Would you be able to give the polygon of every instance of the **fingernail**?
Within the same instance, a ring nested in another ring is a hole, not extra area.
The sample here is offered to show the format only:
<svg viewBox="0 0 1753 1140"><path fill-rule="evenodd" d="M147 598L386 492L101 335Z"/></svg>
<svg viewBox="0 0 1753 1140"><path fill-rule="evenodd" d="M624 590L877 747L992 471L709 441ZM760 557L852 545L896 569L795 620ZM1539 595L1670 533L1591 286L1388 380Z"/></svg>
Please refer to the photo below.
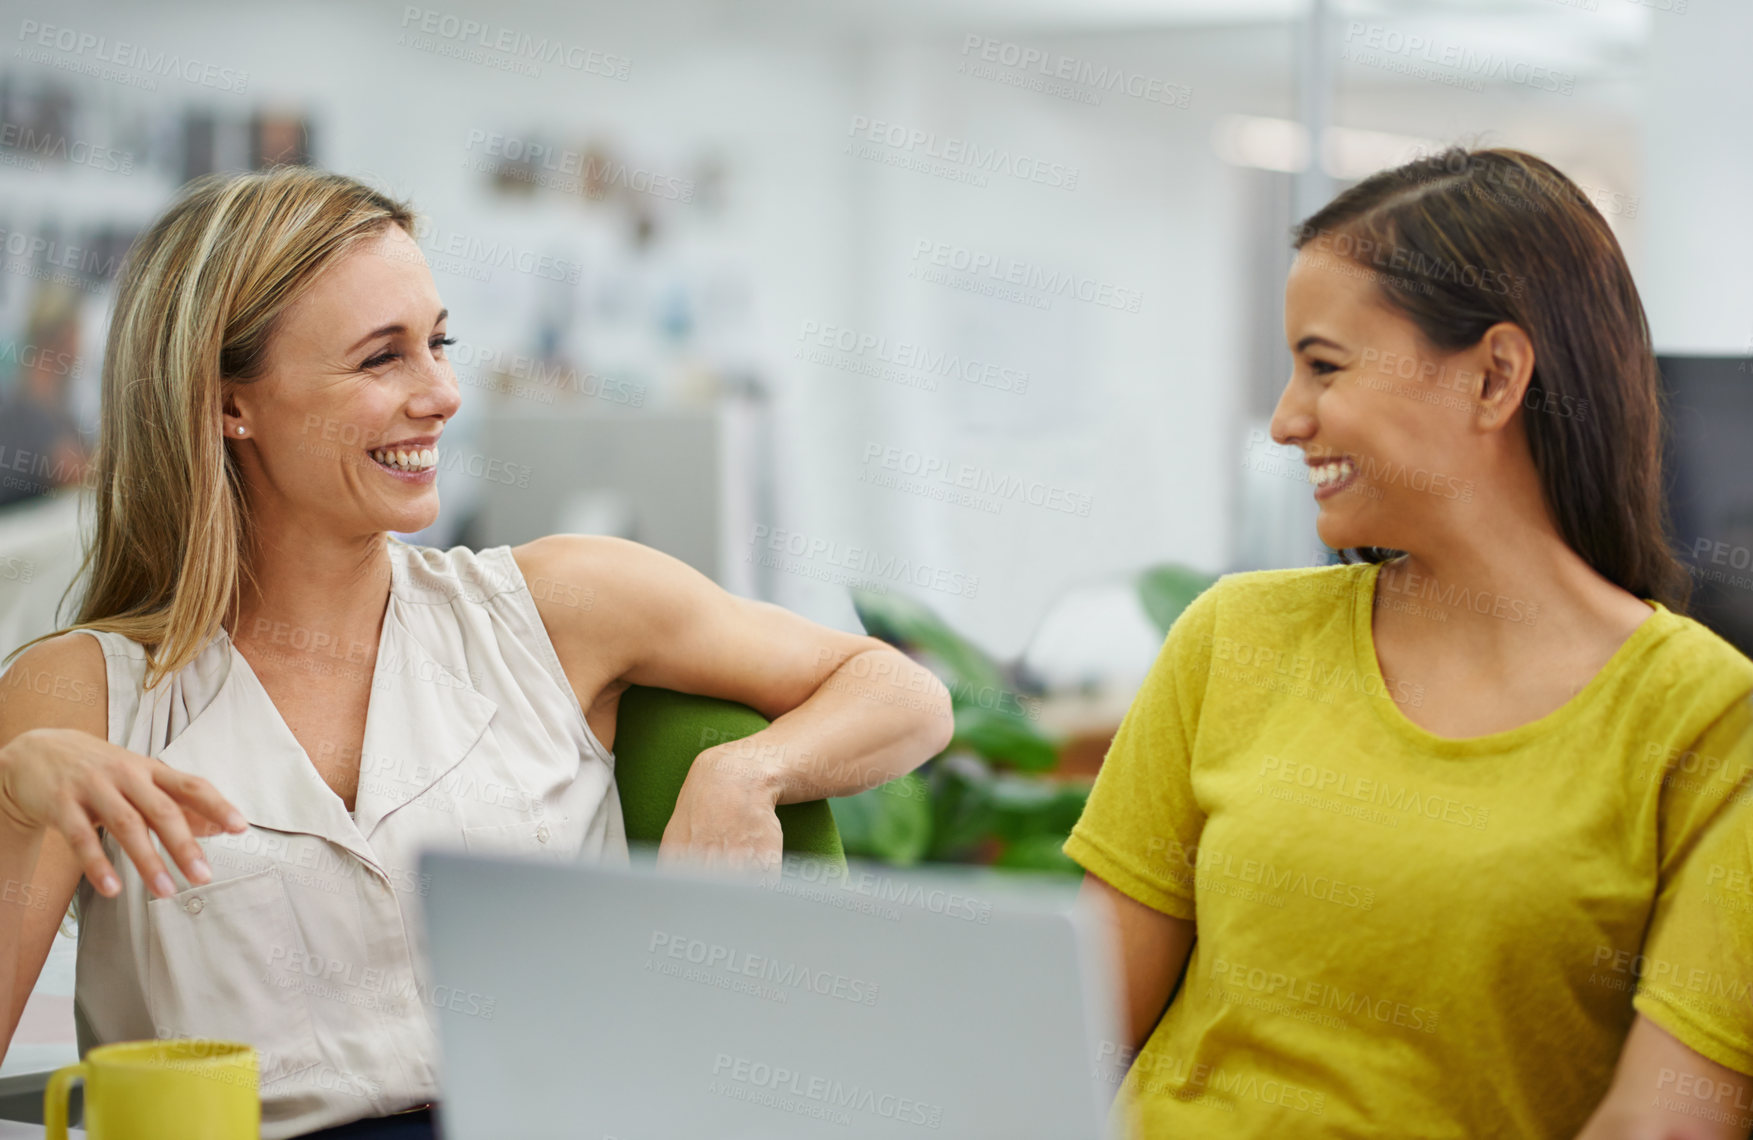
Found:
<svg viewBox="0 0 1753 1140"><path fill-rule="evenodd" d="M231 830L238 831L244 830L247 826L247 822L240 812L233 810L226 816L226 824Z"/></svg>
<svg viewBox="0 0 1753 1140"><path fill-rule="evenodd" d="M191 878L197 883L206 883L211 877L210 867L204 859L196 858L191 862Z"/></svg>
<svg viewBox="0 0 1753 1140"><path fill-rule="evenodd" d="M116 877L112 874L104 874L99 884L101 892L108 896L114 896L120 890L120 884Z"/></svg>
<svg viewBox="0 0 1753 1140"><path fill-rule="evenodd" d="M167 897L177 892L173 881L167 872L161 871L155 875L153 882L154 888L161 897Z"/></svg>

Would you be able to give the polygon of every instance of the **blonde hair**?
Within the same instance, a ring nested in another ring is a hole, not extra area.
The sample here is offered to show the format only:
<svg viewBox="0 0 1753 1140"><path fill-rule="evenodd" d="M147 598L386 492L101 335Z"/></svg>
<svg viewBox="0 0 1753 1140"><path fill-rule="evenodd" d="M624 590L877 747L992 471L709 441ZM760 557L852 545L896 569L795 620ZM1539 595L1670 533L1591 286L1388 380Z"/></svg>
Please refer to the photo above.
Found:
<svg viewBox="0 0 1753 1140"><path fill-rule="evenodd" d="M190 663L236 606L249 573L252 527L239 468L223 439L222 403L226 387L261 377L278 321L322 271L359 243L395 224L412 233L415 220L411 207L344 175L287 165L239 175L211 175L195 180L131 248L124 265L102 367L101 419L95 459L96 525L68 594L89 577L74 624L17 647L7 660L33 643L77 629L113 631L140 643L148 652L147 689Z"/></svg>

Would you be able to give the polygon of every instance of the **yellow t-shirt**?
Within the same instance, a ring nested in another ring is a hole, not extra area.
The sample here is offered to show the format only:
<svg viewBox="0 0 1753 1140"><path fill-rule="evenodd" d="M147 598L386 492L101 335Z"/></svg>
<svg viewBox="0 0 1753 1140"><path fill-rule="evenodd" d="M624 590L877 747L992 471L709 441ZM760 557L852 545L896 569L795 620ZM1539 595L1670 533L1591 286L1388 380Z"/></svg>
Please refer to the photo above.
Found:
<svg viewBox="0 0 1753 1140"><path fill-rule="evenodd" d="M1160 1022L1126 1072L1118 1105L1141 1137L1573 1137L1604 1095L1636 1009L1711 1059L1752 1075L1753 870L1743 806L1753 793L1753 663L1707 629L1658 605L1597 676L1559 710L1512 730L1459 740L1432 735L1404 715L1426 695L1402 681L1391 695L1378 666L1370 625L1378 566L1364 564L1226 575L1181 615L1116 734L1083 815L1063 849L1082 866L1137 901L1198 926L1186 972ZM1525 602L1444 591L1417 600L1385 594L1381 604L1422 605L1434 621L1461 604L1520 623L1540 620ZM1117 1085L1127 1050L1097 1060Z"/></svg>

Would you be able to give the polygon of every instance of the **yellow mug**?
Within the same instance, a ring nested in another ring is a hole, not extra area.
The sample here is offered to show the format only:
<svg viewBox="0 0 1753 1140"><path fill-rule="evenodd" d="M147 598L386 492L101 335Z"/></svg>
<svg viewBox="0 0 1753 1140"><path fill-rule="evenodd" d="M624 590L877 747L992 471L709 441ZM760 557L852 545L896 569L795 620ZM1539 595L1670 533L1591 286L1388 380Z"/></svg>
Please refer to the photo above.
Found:
<svg viewBox="0 0 1753 1140"><path fill-rule="evenodd" d="M248 1044L196 1039L113 1043L89 1049L81 1062L61 1068L51 1076L44 1095L45 1140L67 1140L68 1095L73 1081L84 1081L84 1127L88 1140L260 1140L260 1109L257 1056Z"/></svg>

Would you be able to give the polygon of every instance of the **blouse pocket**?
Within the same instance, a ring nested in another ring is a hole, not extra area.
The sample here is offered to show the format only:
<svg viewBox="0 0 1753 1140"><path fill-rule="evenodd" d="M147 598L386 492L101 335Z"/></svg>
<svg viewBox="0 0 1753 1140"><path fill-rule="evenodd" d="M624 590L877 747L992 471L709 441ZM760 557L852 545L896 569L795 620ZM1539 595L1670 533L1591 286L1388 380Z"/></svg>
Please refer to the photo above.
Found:
<svg viewBox="0 0 1753 1140"><path fill-rule="evenodd" d="M275 868L266 869L193 887L169 897L148 899L148 1009L160 1037L200 1037L246 1042L256 1047L263 1084L318 1063L322 1056L301 974L288 965L303 959L302 944L285 889Z"/></svg>
<svg viewBox="0 0 1753 1140"><path fill-rule="evenodd" d="M551 818L533 818L506 824L463 827L461 832L465 846L470 852L530 856L558 861L568 861L578 858L581 838Z"/></svg>

